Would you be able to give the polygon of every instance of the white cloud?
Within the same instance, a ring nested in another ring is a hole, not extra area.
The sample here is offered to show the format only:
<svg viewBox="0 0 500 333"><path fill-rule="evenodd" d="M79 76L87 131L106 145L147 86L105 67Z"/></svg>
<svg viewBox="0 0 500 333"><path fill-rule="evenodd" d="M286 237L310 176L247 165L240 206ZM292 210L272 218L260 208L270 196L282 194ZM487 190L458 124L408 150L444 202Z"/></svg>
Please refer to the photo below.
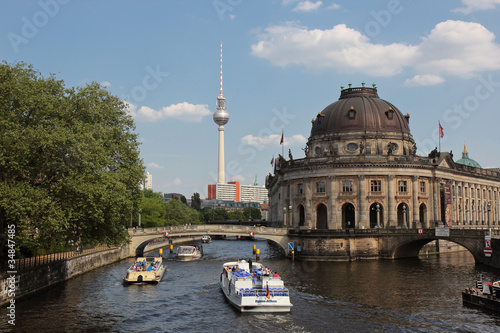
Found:
<svg viewBox="0 0 500 333"><path fill-rule="evenodd" d="M295 11L306 12L310 12L316 10L322 5L322 1L318 1L314 2L307 0L306 0L298 3L296 7L292 10Z"/></svg>
<svg viewBox="0 0 500 333"><path fill-rule="evenodd" d="M234 21L236 17L234 14L229 14L229 19L232 21Z"/></svg>
<svg viewBox="0 0 500 333"><path fill-rule="evenodd" d="M340 24L326 30L306 28L293 23L265 28L258 36L259 41L251 46L251 52L254 56L266 59L278 66L300 65L312 71L331 70L341 72L354 71L373 76L393 76L408 70L412 70L419 74L470 76L482 71L500 69L500 46L494 42L495 35L483 26L477 23L450 20L437 24L428 36L422 38L421 44L409 45L402 43L380 44L371 43L368 37L344 24Z"/></svg>
<svg viewBox="0 0 500 333"><path fill-rule="evenodd" d="M241 183L242 183L246 182L246 178L242 175L235 175L231 177L232 179L232 181L237 181Z"/></svg>
<svg viewBox="0 0 500 333"><path fill-rule="evenodd" d="M162 166L153 162L152 162L148 164L147 163L147 167L151 168L162 169L165 167L163 166Z"/></svg>
<svg viewBox="0 0 500 333"><path fill-rule="evenodd" d="M327 7L328 10L336 10L341 8L342 7L338 4L334 3Z"/></svg>
<svg viewBox="0 0 500 333"><path fill-rule="evenodd" d="M406 86L424 86L435 85L445 82L444 78L441 77L437 75L429 74L425 74L423 75L416 75L412 78L410 79L406 79L404 83L405 83Z"/></svg>
<svg viewBox="0 0 500 333"><path fill-rule="evenodd" d="M496 5L500 5L500 0L462 0L462 4L466 5L464 6L466 7L458 8L451 11L454 12L460 12L466 14L468 14L474 11L485 10L494 9Z"/></svg>
<svg viewBox="0 0 500 333"><path fill-rule="evenodd" d="M138 121L143 121L145 122L161 120L167 118L172 118L187 122L201 122L202 118L211 114L211 113L206 104L191 104L186 102L170 105L159 110L155 110L146 106L142 106L139 108L131 103L125 102L128 106L128 113Z"/></svg>
<svg viewBox="0 0 500 333"><path fill-rule="evenodd" d="M167 182L166 186L168 187L175 186L179 186L183 184L182 180L180 178L176 178L171 181Z"/></svg>
<svg viewBox="0 0 500 333"><path fill-rule="evenodd" d="M105 87L110 87L111 85L111 83L107 81L103 81L102 83L101 81L101 85Z"/></svg>
<svg viewBox="0 0 500 333"><path fill-rule="evenodd" d="M245 136L240 140L244 143L250 146L265 148L267 147L280 146L281 134L274 134L267 136L262 137L254 136L250 134L250 135ZM285 146L303 145L308 141L304 136L300 135L294 135L290 137L284 136L284 142Z"/></svg>

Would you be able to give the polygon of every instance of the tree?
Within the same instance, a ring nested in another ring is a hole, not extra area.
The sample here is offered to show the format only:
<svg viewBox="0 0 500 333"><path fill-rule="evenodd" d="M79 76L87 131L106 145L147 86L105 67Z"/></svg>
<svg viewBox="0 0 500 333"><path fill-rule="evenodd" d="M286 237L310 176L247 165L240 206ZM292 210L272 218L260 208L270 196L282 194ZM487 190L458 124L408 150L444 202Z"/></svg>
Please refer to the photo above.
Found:
<svg viewBox="0 0 500 333"><path fill-rule="evenodd" d="M245 207L243 210L243 212L245 219L252 220L260 220L262 217L261 211L257 208L253 207Z"/></svg>
<svg viewBox="0 0 500 333"><path fill-rule="evenodd" d="M243 220L246 218L241 210L236 210L228 213L228 219L231 220Z"/></svg>
<svg viewBox="0 0 500 333"><path fill-rule="evenodd" d="M160 194L147 189L143 191L144 196L140 205L141 219L141 226L145 228L153 227L165 226L166 205L164 201L160 198Z"/></svg>
<svg viewBox="0 0 500 333"><path fill-rule="evenodd" d="M172 225L195 224L200 224L200 217L198 212L194 209L185 205L179 200L171 199L173 200L168 201L166 205L166 225Z"/></svg>
<svg viewBox="0 0 500 333"><path fill-rule="evenodd" d="M187 205L187 201L185 197L185 196L182 195L180 198L180 201L186 205Z"/></svg>
<svg viewBox="0 0 500 333"><path fill-rule="evenodd" d="M65 88L63 81L57 79L52 75L46 78L26 64L9 65L4 62L0 65L0 234L4 234L7 225L16 225L16 243L27 256L37 248L47 249L56 244L72 243L89 244L101 243L118 245L126 241L128 236L124 229L131 213L137 209L142 195L139 186L144 176L144 168L140 159L137 138L133 121L127 113L126 105L116 97L111 95L96 82L80 88ZM2 239L2 251L6 242Z"/></svg>
<svg viewBox="0 0 500 333"><path fill-rule="evenodd" d="M193 194L191 198L191 207L196 210L201 211L201 201L199 193L197 193L197 192Z"/></svg>

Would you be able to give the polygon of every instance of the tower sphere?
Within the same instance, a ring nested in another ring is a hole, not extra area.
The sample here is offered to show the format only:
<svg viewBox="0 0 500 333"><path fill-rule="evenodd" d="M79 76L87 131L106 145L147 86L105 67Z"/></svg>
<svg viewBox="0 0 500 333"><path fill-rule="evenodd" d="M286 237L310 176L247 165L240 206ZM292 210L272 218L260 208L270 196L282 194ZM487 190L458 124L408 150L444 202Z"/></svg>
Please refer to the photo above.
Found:
<svg viewBox="0 0 500 333"><path fill-rule="evenodd" d="M224 109L217 109L214 113L213 115L213 119L216 124L220 126L223 125L225 125L229 120L229 113Z"/></svg>

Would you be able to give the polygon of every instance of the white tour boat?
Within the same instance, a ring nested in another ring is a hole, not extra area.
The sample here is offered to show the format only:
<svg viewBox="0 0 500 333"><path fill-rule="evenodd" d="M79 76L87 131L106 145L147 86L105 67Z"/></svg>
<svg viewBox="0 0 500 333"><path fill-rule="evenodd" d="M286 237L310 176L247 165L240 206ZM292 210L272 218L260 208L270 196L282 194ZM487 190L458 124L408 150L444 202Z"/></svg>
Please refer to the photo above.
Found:
<svg viewBox="0 0 500 333"><path fill-rule="evenodd" d="M201 239L202 243L211 243L212 241L212 239L210 235L203 235Z"/></svg>
<svg viewBox="0 0 500 333"><path fill-rule="evenodd" d="M203 249L202 249L201 245L190 245L186 246L178 246L177 249L175 257L177 260L184 261L196 260L201 258L203 253Z"/></svg>
<svg viewBox="0 0 500 333"><path fill-rule="evenodd" d="M235 262L228 262L223 264L223 269L220 279L220 286L225 296L232 305L242 312L290 312L292 305L290 302L289 291L284 286L284 282L278 274L273 274L260 263L254 263L243 260Z"/></svg>
<svg viewBox="0 0 500 333"><path fill-rule="evenodd" d="M139 257L134 263L127 271L126 275L123 280L125 284L136 283L156 283L160 282L167 268L162 264L162 256L151 258ZM148 263L148 258L150 260Z"/></svg>

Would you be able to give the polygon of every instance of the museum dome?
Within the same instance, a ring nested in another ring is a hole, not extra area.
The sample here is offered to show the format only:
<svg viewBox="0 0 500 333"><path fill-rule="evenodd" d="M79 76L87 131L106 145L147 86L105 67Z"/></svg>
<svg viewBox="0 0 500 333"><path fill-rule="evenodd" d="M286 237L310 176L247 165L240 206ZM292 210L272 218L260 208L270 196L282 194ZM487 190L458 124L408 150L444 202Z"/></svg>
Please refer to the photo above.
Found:
<svg viewBox="0 0 500 333"><path fill-rule="evenodd" d="M464 149L462 153L462 158L456 161L455 163L478 168L481 168L481 165L477 162L474 160L469 158L468 155L465 144L464 145Z"/></svg>
<svg viewBox="0 0 500 333"><path fill-rule="evenodd" d="M380 98L377 93L377 89L374 84L372 88L364 87L364 83L362 87L350 87L346 89L342 89L339 100L329 105L312 120L311 138L318 136L339 134L347 132L359 131L380 133L381 132L389 132L410 134L409 123L409 114L404 115L392 104Z"/></svg>

